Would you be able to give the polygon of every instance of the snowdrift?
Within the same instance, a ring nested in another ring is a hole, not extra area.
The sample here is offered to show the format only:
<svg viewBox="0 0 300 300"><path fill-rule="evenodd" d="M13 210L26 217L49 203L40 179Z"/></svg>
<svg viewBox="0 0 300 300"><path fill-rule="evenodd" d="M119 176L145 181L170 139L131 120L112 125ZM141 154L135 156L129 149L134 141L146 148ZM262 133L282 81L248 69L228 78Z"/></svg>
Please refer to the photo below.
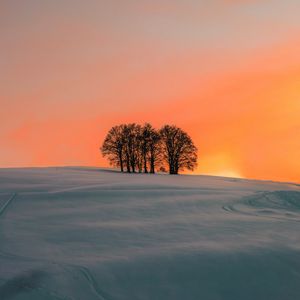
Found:
<svg viewBox="0 0 300 300"><path fill-rule="evenodd" d="M0 299L92 299L113 300L158 299L251 300L279 300L300 299L300 186L289 183L279 183L205 176L180 176L137 174L123 174L107 169L70 167L66 168L0 169Z"/></svg>

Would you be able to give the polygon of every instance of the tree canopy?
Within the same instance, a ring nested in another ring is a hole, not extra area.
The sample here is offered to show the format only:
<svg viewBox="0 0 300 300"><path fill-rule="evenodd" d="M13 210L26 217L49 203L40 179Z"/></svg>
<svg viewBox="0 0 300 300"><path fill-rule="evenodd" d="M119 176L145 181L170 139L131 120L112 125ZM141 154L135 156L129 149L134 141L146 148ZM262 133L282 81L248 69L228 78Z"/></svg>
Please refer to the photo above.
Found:
<svg viewBox="0 0 300 300"><path fill-rule="evenodd" d="M185 169L190 170L194 170L197 165L197 149L189 135L180 128L174 125L164 125L160 130L156 130L150 123L146 123L142 126L135 123L130 123L113 126L108 132L100 149L104 157L107 157L112 166L120 167L121 172L135 173L136 172L153 173L157 170L164 170L168 168L169 174L177 174Z"/></svg>

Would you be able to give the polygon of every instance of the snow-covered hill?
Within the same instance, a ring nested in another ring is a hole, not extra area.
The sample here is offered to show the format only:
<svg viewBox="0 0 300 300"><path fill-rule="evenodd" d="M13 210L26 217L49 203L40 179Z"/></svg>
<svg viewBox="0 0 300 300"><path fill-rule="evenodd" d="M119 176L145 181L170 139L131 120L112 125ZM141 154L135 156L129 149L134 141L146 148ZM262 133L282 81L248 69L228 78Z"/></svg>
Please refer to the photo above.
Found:
<svg viewBox="0 0 300 300"><path fill-rule="evenodd" d="M0 169L0 299L80 299L133 300L137 299L166 300L170 299L205 300L277 300L300 299L300 187L295 184L289 184L205 176L171 176L167 175L123 174L110 170L91 168Z"/></svg>

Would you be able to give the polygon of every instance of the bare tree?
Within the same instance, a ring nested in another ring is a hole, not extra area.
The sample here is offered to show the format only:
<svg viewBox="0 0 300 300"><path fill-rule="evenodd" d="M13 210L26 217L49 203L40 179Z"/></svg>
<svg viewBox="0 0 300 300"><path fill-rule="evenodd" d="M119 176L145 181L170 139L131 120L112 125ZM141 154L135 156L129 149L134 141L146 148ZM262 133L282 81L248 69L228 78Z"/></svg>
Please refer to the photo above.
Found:
<svg viewBox="0 0 300 300"><path fill-rule="evenodd" d="M148 164L147 166L148 158L149 147L151 132L151 128L152 128L151 124L147 123L145 123L145 124L142 128L142 136L141 151L143 162L144 173L148 173Z"/></svg>
<svg viewBox="0 0 300 300"><path fill-rule="evenodd" d="M142 128L142 133L141 137L142 139L141 150L143 161L144 169L144 173L148 173L148 165L150 169L150 173L155 173L155 167L158 162L160 155L160 136L158 132L153 128L151 124L147 123L146 122Z"/></svg>
<svg viewBox="0 0 300 300"><path fill-rule="evenodd" d="M148 123L143 126L133 123L123 124L111 128L106 137L101 148L102 155L108 157L111 165L120 167L123 173L125 169L129 173L141 172L144 170L145 173L155 173L155 169L161 167L168 165L170 174L178 174L179 171L185 169L193 170L197 165L197 149L189 135L181 129L173 125L165 125L159 132Z"/></svg>
<svg viewBox="0 0 300 300"><path fill-rule="evenodd" d="M130 171L135 172L135 159L133 151L133 144L134 134L133 129L135 125L136 124L126 124L125 123L123 132L123 136L125 143L125 157L127 172L129 173L132 172Z"/></svg>
<svg viewBox="0 0 300 300"><path fill-rule="evenodd" d="M170 174L178 174L179 171L184 169L193 170L197 165L197 149L189 135L181 129L173 125L166 125L161 128L160 133L161 141L162 139L163 155L164 159L168 165Z"/></svg>
<svg viewBox="0 0 300 300"><path fill-rule="evenodd" d="M111 128L108 133L105 139L101 148L100 149L104 157L108 157L109 161L111 165L120 167L122 173L124 170L124 159L125 143L123 131L124 131L124 125L119 125Z"/></svg>
<svg viewBox="0 0 300 300"><path fill-rule="evenodd" d="M162 151L161 144L161 137L159 133L159 132L152 127L150 129L149 154L150 156L150 173L155 173L155 166L160 162L161 154L161 149Z"/></svg>
<svg viewBox="0 0 300 300"><path fill-rule="evenodd" d="M125 158L128 172L130 172L130 169L134 174L137 170L141 171L142 169L141 152L141 126L137 124L133 123L129 123L131 124L125 124L124 126L123 135L125 143Z"/></svg>
<svg viewBox="0 0 300 300"><path fill-rule="evenodd" d="M143 155L142 151L143 141L143 130L141 125L136 124L134 130L134 148L136 165L138 172L141 173L143 169Z"/></svg>

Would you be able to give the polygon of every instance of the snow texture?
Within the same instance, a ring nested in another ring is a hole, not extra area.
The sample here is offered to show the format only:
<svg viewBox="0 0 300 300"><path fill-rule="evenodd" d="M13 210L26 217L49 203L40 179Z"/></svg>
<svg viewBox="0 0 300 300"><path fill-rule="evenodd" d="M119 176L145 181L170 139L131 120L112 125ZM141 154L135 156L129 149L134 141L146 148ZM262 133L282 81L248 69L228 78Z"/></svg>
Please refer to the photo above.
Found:
<svg viewBox="0 0 300 300"><path fill-rule="evenodd" d="M123 174L107 169L70 167L64 168L0 169L0 299L46 299L50 299L155 300L182 299L227 300L279 300L300 299L300 187L295 184L204 176L180 176L137 174Z"/></svg>

